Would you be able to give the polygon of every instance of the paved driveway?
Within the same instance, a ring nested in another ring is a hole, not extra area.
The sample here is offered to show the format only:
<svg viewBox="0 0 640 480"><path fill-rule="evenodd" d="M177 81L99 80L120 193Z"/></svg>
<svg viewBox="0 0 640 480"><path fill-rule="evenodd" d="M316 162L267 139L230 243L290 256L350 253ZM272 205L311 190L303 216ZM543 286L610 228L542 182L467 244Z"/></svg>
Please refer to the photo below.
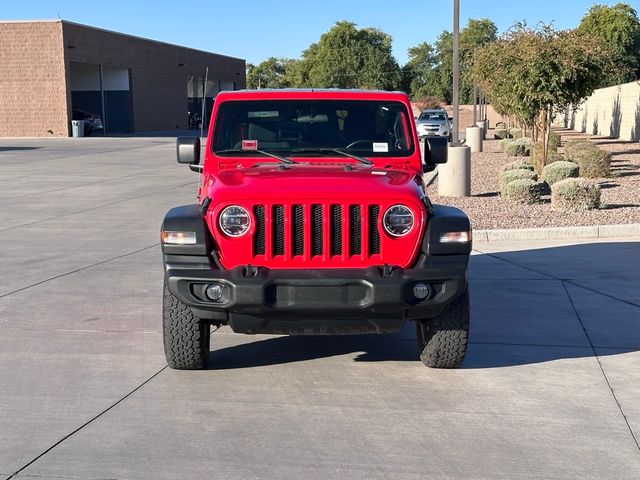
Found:
<svg viewBox="0 0 640 480"><path fill-rule="evenodd" d="M157 228L168 207L193 201L197 176L174 162L174 143L168 139L86 139L0 140L0 472L0 479L11 478L139 479L236 478L377 478L640 479L640 248L639 239L477 245L471 268L472 318L471 344L463 369L453 371L430 370L418 363L412 325L396 335L315 338L235 335L224 328L214 334L210 371L182 372L167 369L162 353L160 319L162 269Z"/></svg>

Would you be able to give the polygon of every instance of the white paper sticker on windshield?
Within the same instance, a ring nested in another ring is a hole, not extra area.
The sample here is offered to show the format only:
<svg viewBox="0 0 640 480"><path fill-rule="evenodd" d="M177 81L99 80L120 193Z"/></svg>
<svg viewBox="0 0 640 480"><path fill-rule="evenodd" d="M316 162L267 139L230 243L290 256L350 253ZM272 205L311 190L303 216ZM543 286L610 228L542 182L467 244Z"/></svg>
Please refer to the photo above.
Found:
<svg viewBox="0 0 640 480"><path fill-rule="evenodd" d="M382 143L374 142L373 145L373 152L387 153L389 150L388 143Z"/></svg>

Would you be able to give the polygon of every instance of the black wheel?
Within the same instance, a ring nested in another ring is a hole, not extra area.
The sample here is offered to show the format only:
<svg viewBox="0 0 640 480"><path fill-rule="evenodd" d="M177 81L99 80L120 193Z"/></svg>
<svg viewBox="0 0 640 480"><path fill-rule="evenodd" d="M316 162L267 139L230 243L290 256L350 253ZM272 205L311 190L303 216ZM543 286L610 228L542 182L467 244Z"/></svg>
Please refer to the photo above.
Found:
<svg viewBox="0 0 640 480"><path fill-rule="evenodd" d="M178 300L168 289L165 284L163 299L163 334L165 355L168 364L171 368L193 370L206 368L210 342L210 325L196 317L188 306Z"/></svg>
<svg viewBox="0 0 640 480"><path fill-rule="evenodd" d="M447 306L439 316L432 319L420 320L416 322L417 338L417 344L421 359L426 366L434 368L458 368L463 360L467 349L469 325L469 300L468 289L465 292L452 303Z"/></svg>

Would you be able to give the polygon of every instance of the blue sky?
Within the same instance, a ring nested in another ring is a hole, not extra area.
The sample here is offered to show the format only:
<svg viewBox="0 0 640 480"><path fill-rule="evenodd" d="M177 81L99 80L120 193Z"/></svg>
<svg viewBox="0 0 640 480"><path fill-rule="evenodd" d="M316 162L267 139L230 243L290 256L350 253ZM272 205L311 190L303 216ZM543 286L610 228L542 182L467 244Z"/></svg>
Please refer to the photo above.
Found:
<svg viewBox="0 0 640 480"><path fill-rule="evenodd" d="M309 44L315 41L338 20L349 20L361 27L376 27L393 36L394 54L401 64L406 61L408 48L424 41L433 42L443 29L452 30L452 0L424 0L420 1L392 0L369 0L365 1L327 0L312 2L289 0L263 0L184 2L159 0L152 2L128 0L87 1L33 0L19 2L6 0L0 12L0 19L63 19L121 32L242 58L255 64L270 56L298 57ZM502 32L515 22L524 20L531 24L554 21L556 28L571 28L576 26L587 9L594 3L613 5L619 1L565 0L461 0L461 27L470 18L491 18ZM627 2L640 12L640 0L632 0Z"/></svg>

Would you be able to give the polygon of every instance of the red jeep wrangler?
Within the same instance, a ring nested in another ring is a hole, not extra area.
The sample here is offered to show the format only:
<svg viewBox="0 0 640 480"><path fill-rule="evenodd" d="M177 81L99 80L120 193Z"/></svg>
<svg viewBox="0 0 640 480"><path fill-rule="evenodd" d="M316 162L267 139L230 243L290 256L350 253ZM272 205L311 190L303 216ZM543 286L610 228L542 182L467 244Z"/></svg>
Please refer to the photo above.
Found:
<svg viewBox="0 0 640 480"><path fill-rule="evenodd" d="M181 369L205 369L209 352L211 325L229 325L234 332L309 335L383 333L398 331L408 319L416 322L419 353L423 362L429 367L454 368L461 364L467 347L469 323L467 268L471 245L470 220L458 209L430 204L421 176L447 160L447 138L427 137L422 157L408 97L403 93L337 90L222 91L215 101L202 165L199 138L177 138L178 163L189 163L191 170L201 173L197 204L175 207L166 214L161 232L165 279L163 310L164 346L169 367Z"/></svg>

